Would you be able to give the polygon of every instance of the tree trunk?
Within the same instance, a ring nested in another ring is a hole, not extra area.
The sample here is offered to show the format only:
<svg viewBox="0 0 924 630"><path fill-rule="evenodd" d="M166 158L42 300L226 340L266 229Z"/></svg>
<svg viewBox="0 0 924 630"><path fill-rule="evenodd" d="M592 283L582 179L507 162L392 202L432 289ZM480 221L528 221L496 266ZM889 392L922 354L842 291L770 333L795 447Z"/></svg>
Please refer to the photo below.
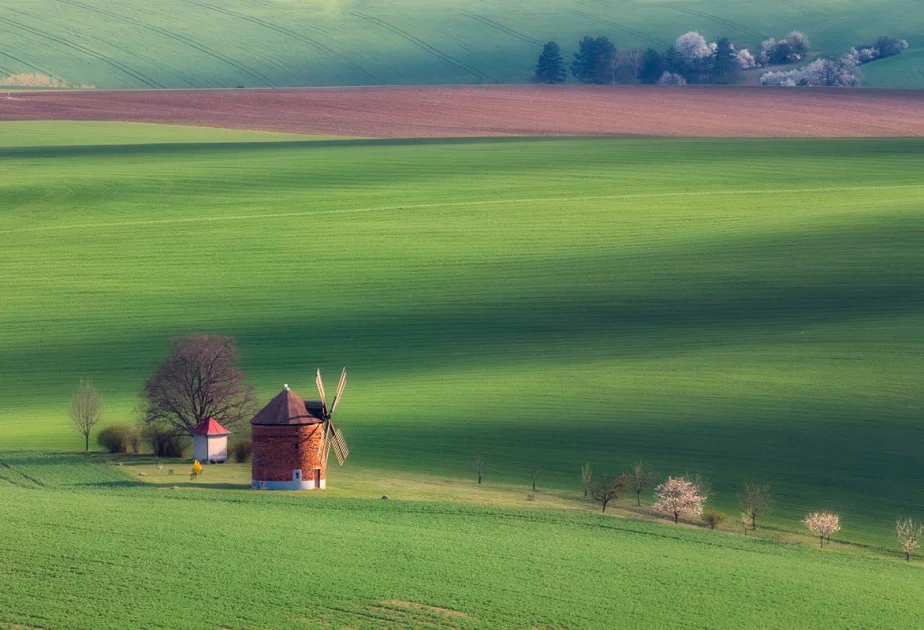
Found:
<svg viewBox="0 0 924 630"><path fill-rule="evenodd" d="M482 481L482 477L480 472L478 475L478 484L481 485Z"/></svg>
<svg viewBox="0 0 924 630"><path fill-rule="evenodd" d="M679 517L679 513L675 512L674 515L674 521L676 525L678 522Z"/></svg>
<svg viewBox="0 0 924 630"><path fill-rule="evenodd" d="M605 499L602 503L603 505L602 512L605 513L608 501L606 500Z"/></svg>
<svg viewBox="0 0 924 630"><path fill-rule="evenodd" d="M640 492L637 492L637 507L640 507Z"/></svg>
<svg viewBox="0 0 924 630"><path fill-rule="evenodd" d="M88 451L89 449L89 433L86 433L85 436L85 451Z"/></svg>
<svg viewBox="0 0 924 630"><path fill-rule="evenodd" d="M536 492L536 488L535 481L533 481L532 484L532 491L535 492Z"/></svg>
<svg viewBox="0 0 924 630"><path fill-rule="evenodd" d="M588 491L586 485L584 488L584 498L587 498L588 495Z"/></svg>
<svg viewBox="0 0 924 630"><path fill-rule="evenodd" d="M823 548L824 536L820 536L820 548Z"/></svg>
<svg viewBox="0 0 924 630"><path fill-rule="evenodd" d="M756 532L756 516L752 516L752 530L755 530Z"/></svg>

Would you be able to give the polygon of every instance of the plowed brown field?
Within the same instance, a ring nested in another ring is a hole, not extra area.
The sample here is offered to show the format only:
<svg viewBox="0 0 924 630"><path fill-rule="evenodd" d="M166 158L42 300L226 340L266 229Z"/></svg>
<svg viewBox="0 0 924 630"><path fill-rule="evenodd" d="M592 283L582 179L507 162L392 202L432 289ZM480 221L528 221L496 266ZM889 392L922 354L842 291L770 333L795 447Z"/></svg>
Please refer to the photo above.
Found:
<svg viewBox="0 0 924 630"><path fill-rule="evenodd" d="M90 120L165 123L312 134L375 137L431 137L511 135L791 136L812 137L878 136L924 136L924 91L796 88L627 86L623 87L524 86L432 87L423 87L87 92L22 92L0 101L0 120Z"/></svg>

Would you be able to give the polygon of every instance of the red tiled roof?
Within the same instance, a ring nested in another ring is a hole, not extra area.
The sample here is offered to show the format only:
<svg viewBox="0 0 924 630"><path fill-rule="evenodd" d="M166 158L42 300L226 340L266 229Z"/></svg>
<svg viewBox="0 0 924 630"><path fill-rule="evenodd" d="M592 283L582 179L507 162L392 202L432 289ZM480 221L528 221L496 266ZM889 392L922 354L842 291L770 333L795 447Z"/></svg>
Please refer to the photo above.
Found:
<svg viewBox="0 0 924 630"><path fill-rule="evenodd" d="M193 433L197 434L210 436L215 435L227 435L231 433L211 417L201 422L194 428Z"/></svg>
<svg viewBox="0 0 924 630"><path fill-rule="evenodd" d="M286 388L275 397L251 420L251 424L258 425L305 425L321 423L322 419L318 418L309 411L309 406L292 390Z"/></svg>

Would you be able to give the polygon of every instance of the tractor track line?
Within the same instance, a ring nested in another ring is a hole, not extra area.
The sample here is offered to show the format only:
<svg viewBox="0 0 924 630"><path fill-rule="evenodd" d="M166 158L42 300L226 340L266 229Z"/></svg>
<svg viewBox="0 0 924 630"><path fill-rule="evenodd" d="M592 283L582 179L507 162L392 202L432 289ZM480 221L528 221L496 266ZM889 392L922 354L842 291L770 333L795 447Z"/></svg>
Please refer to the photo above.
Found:
<svg viewBox="0 0 924 630"><path fill-rule="evenodd" d="M126 74L152 88L161 88L165 87L154 80L107 56L80 45L67 40L4 17L0 17L0 22L7 24L38 36L45 39L50 40L99 60L122 73ZM22 12L16 11L16 13L22 14Z"/></svg>
<svg viewBox="0 0 924 630"><path fill-rule="evenodd" d="M308 44L321 52L325 53L338 60L358 74L380 85L385 83L335 50L315 40L305 36L297 32L264 20L205 3L194 0L183 0L187 3L191 4L236 18L241 19L285 35Z"/></svg>
<svg viewBox="0 0 924 630"><path fill-rule="evenodd" d="M135 20L126 16L90 6L75 0L55 0L59 3L74 6L97 14L106 16L162 35L185 44L235 68L270 87L276 87L276 84L263 74L237 61L180 34Z"/></svg>
<svg viewBox="0 0 924 630"><path fill-rule="evenodd" d="M490 27L526 42L542 46L543 42L518 32L488 18L463 11L462 14L470 18L480 22Z"/></svg>
<svg viewBox="0 0 924 630"><path fill-rule="evenodd" d="M675 11L707 19L716 23L754 35L762 39L767 39L767 36L738 23L720 18L707 13L697 11L690 9L671 6L669 8Z"/></svg>
<svg viewBox="0 0 924 630"><path fill-rule="evenodd" d="M790 6L807 14L812 15L818 17L827 17L823 13L816 11L805 6L789 0L780 0L781 3L785 5Z"/></svg>
<svg viewBox="0 0 924 630"><path fill-rule="evenodd" d="M371 22L384 28L414 44L423 50L455 66L468 72L480 80L496 81L493 77L439 50L427 43L401 29L379 19L360 12L353 11L351 14Z"/></svg>
<svg viewBox="0 0 924 630"><path fill-rule="evenodd" d="M2 55L25 66L52 78L60 81L65 82L61 78L55 76L43 69L6 52L0 51L0 55Z"/></svg>
<svg viewBox="0 0 924 630"><path fill-rule="evenodd" d="M862 192L924 188L923 184L901 184L880 186L824 187L780 190L776 189L763 189L696 191L565 197L545 197L484 200L422 204L409 204L373 207L279 213L162 219L34 227L5 230L0 230L0 235L40 232L149 226L192 223L212 223L334 215L461 207L471 207L525 203L544 203L590 201L659 199L718 196L788 195L811 194L831 192Z"/></svg>
<svg viewBox="0 0 924 630"><path fill-rule="evenodd" d="M597 23L617 29L636 36L655 45L668 46L669 43L656 37L647 34L641 31L624 26L612 21L580 11L573 10L569 10L570 13Z"/></svg>

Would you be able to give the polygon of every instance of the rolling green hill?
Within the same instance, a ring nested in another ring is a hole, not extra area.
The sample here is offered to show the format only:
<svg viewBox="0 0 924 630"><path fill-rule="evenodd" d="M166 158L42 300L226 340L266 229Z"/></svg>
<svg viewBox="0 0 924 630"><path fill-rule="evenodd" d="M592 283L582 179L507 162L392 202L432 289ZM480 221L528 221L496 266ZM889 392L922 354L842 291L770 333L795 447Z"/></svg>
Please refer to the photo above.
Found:
<svg viewBox="0 0 924 630"><path fill-rule="evenodd" d="M287 383L307 397L312 394L314 368L351 370L340 418L353 450L349 466L465 477L476 452L485 455L490 479L525 484L529 467L540 467L545 487L579 488L579 464L588 459L598 472L616 472L641 456L663 473L703 472L715 483L715 504L735 514L735 489L747 478L772 482L778 495L777 522L793 529L806 509L834 508L845 516L844 538L889 548L898 516L923 517L924 481L919 463L924 441L919 373L923 350L922 140L683 140L661 139L320 140L276 135L116 124L6 123L0 126L0 278L0 443L6 448L78 449L83 439L68 427L65 411L70 391L80 378L92 378L105 397L107 422L132 421L139 390L175 335L198 331L235 335L246 367L265 401Z"/></svg>
<svg viewBox="0 0 924 630"><path fill-rule="evenodd" d="M154 4L140 0L0 0L0 74L41 73L72 85L93 85L101 88L285 86L523 82L529 78L542 43L554 38L570 52L582 35L607 35L621 48L653 46L662 49L687 30L698 30L711 39L726 35L741 46L753 46L768 36L780 37L795 29L807 32L818 51L834 54L883 34L908 39L914 48L924 33L924 17L916 0L771 0L764 2L666 0L660 3L638 0L521 0L498 2L399 0L222 0L162 0ZM902 71L878 77L875 85L921 86L919 78Z"/></svg>
<svg viewBox="0 0 924 630"><path fill-rule="evenodd" d="M0 627L23 628L325 628L636 628L640 627L715 628L921 627L924 617L919 603L924 581L922 568L891 561L688 528L565 512L389 501L210 490L177 491L138 484L114 467L84 463L80 457L0 452Z"/></svg>

